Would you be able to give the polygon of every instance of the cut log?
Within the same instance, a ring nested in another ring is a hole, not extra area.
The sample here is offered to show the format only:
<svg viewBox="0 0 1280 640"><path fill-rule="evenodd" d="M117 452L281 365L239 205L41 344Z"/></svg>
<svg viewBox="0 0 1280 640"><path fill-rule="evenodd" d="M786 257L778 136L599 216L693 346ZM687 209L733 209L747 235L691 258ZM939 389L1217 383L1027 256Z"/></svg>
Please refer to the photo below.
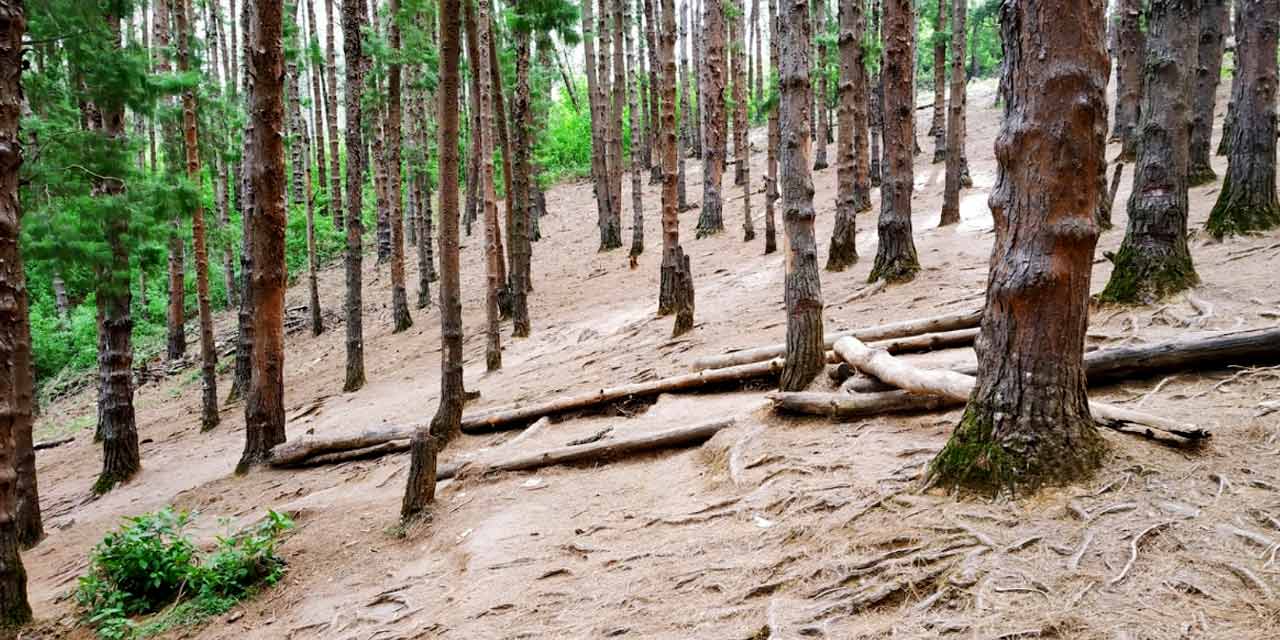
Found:
<svg viewBox="0 0 1280 640"><path fill-rule="evenodd" d="M377 447L391 442L403 440L407 442L417 428L413 426L381 427L353 435L322 438L312 436L294 439L272 449L270 463L272 467L284 468L314 464L311 459L328 454L339 453L349 453ZM329 460L333 462L341 460Z"/></svg>
<svg viewBox="0 0 1280 640"><path fill-rule="evenodd" d="M846 337L837 341L833 348L846 362L884 382L918 394L941 395L963 401L967 400L975 384L975 378L953 371L920 369L912 366L882 350L871 349L856 338ZM1210 434L1196 426L1145 413L1090 400L1090 413L1109 427L1136 425L1141 428L1143 434L1154 438L1178 442L1192 443L1208 438ZM1131 432L1131 428L1122 430Z"/></svg>
<svg viewBox="0 0 1280 640"><path fill-rule="evenodd" d="M830 349L836 340L849 335L865 342L884 341L931 333L950 332L978 327L980 323L982 310L974 310L877 326L854 331L832 332L825 336L826 348ZM694 361L693 367L697 371L730 367L764 361L784 356L787 347L784 343L700 358Z"/></svg>
<svg viewBox="0 0 1280 640"><path fill-rule="evenodd" d="M33 446L33 450L37 451L54 448L74 441L75 436L67 436L67 437L44 441L36 442Z"/></svg>
<svg viewBox="0 0 1280 640"><path fill-rule="evenodd" d="M907 413L940 411L964 405L965 401L945 396L921 395L905 391L898 390L873 393L812 393L808 392L778 393L768 396L774 405L774 409L781 412L823 416L835 418L849 418L866 417L890 413Z"/></svg>
<svg viewBox="0 0 1280 640"><path fill-rule="evenodd" d="M776 376L782 369L784 362L781 358L739 366L695 372L678 376L621 386L525 406L509 406L479 414L464 416L462 420L462 431L471 435L521 427L544 416L553 416L570 412L597 408L601 406L637 398L653 397L662 393L700 389Z"/></svg>

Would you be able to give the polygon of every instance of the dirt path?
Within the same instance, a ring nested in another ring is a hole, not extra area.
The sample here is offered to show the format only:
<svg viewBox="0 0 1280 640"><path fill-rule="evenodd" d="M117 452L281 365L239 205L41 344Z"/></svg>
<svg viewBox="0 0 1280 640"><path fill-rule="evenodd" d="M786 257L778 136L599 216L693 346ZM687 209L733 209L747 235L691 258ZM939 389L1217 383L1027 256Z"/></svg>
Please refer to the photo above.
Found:
<svg viewBox="0 0 1280 640"><path fill-rule="evenodd" d="M137 400L144 470L136 480L96 502L87 498L100 458L85 430L75 443L38 455L49 539L25 555L33 600L47 637L87 638L67 598L93 544L122 517L172 504L202 512L200 536L210 540L222 516L243 522L270 508L293 512L301 526L282 547L291 567L284 583L193 634L203 639L294 638L749 638L854 637L1271 638L1279 620L1277 547L1280 529L1280 430L1258 403L1280 398L1280 371L1229 371L1140 381L1099 391L1098 397L1204 425L1216 433L1209 449L1193 456L1107 433L1113 453L1094 482L1025 501L990 503L914 494L913 482L956 422L957 413L864 420L846 424L778 418L767 411L763 388L730 394L667 396L631 415L596 416L554 424L513 445L509 434L462 438L444 460L541 449L600 432L642 432L732 415L739 423L701 448L592 468L564 468L459 480L443 487L433 522L399 536L395 526L407 459L401 456L307 471L230 475L242 446L241 406L229 406L216 433L198 433L199 386L193 372L141 387ZM653 317L659 272L658 189L645 186L647 251L630 271L625 251L597 254L589 184L554 188L534 253L533 337L505 343L503 371L483 375L482 246L479 232L463 241L467 387L483 394L474 409L684 372L696 356L782 340L782 255L761 256L762 242L740 243L740 200L726 202L726 233L704 241L691 238L696 209L681 216L698 298L693 333L670 340L671 319ZM927 151L917 159L916 242L924 269L916 281L852 303L841 304L864 285L875 249L875 214L859 216L859 265L842 274L822 273L829 329L844 329L975 307L982 299L991 235L985 200L996 174L990 146L999 124L988 83L971 100L969 160L976 187L964 195L961 226L936 229L944 173ZM343 395L342 325L332 322L324 336L290 335L286 379L290 437L430 420L438 388L439 324L434 310L416 313L408 334L390 336L388 275L366 269L366 351L369 386ZM1197 232L1192 250L1204 284L1193 294L1213 310L1201 316L1184 295L1159 308L1095 309L1089 344L1111 346L1197 332L1273 325L1280 312L1274 272L1280 234L1213 243ZM38 427L43 433L86 422L94 397L87 392L51 408ZM815 175L821 260L831 233L835 168ZM1117 197L1116 228L1102 237L1092 290L1100 291L1110 270L1102 252L1115 250L1122 237L1129 172ZM336 311L342 300L342 272L333 266L321 274L323 303ZM1214 185L1193 190L1191 224L1199 230L1217 193ZM690 200L700 199L700 168L688 164ZM1153 526L1124 576L1134 536ZM289 305L306 304L304 288L289 292ZM752 175L764 176L764 153L756 153ZM763 199L756 193L752 208L762 229Z"/></svg>

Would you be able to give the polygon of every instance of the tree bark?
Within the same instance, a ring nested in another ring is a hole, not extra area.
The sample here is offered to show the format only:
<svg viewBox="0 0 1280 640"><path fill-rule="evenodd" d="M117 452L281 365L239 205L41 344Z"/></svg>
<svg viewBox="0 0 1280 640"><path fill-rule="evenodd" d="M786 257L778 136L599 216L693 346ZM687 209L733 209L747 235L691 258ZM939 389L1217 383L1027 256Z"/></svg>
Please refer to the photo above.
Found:
<svg viewBox="0 0 1280 640"><path fill-rule="evenodd" d="M307 23L309 28L307 36L306 57L312 93L313 143L315 153L316 177L323 189L330 185L327 178L325 121L323 83L322 78L321 61L311 56L312 51L320 51L318 28L313 0L306 0ZM327 200L330 211L335 204L332 191L329 191Z"/></svg>
<svg viewBox="0 0 1280 640"><path fill-rule="evenodd" d="M502 226L506 231L505 250L503 234L499 233L496 237L498 264L498 278L500 285L498 298L500 317L510 316L510 299L508 263L515 259L508 260L505 251L511 251L512 225L514 207L513 200L511 148L500 63L497 53L497 32L494 27L494 22L491 18L486 28L489 34L488 56L489 55L495 139L502 154L503 166L505 220Z"/></svg>
<svg viewBox="0 0 1280 640"><path fill-rule="evenodd" d="M511 147L513 164L512 179L513 200L515 209L508 226L511 237L510 243L512 258L510 266L511 280L510 292L512 300L513 337L528 337L531 332L528 301L531 243L529 236L529 224L532 214L530 199L532 194L531 165L533 120L531 111L529 78L530 70L530 34L527 29L516 28L514 36L516 84L513 98ZM633 136L639 132L636 122L634 101L632 111L632 128ZM633 143L633 174L637 171L636 150L639 145ZM637 178L633 183L633 190L638 184Z"/></svg>
<svg viewBox="0 0 1280 640"><path fill-rule="evenodd" d="M691 116L689 103L692 99L687 56L689 45L689 33L687 27L688 17L687 12L689 0L681 4L681 17L677 44L679 51L679 107L678 116L680 132L677 142L680 146L677 155L677 184L678 210L682 212L694 207L688 202L686 164L687 150L692 147L693 130L701 125ZM660 169L656 174L660 183Z"/></svg>
<svg viewBox="0 0 1280 640"><path fill-rule="evenodd" d="M40 536L38 499L35 495L34 468L27 469L22 457L30 452L32 401L30 373L31 343L27 311L28 295L19 247L20 238L21 206L19 196L20 168L23 161L19 127L23 101L21 74L23 66L23 37L26 30L26 17L23 2L8 0L0 3L0 361L9 364L0 374L0 468L7 471L0 474L0 628L14 628L31 621L32 614L27 595L27 578L20 552L21 545L34 543ZM24 516L22 504L36 498L34 523ZM25 478L32 482L27 496L20 486ZM28 448L24 453L20 445L25 430Z"/></svg>
<svg viewBox="0 0 1280 640"><path fill-rule="evenodd" d="M787 313L786 365L782 373L780 387L788 391L799 391L806 387L822 369L825 361L822 316L822 300L814 232L813 184L809 169L809 78L810 24L808 0L783 0L779 17L779 74L780 78L779 127L785 133L780 150L780 175L784 229L787 239L785 268L784 295Z"/></svg>
<svg viewBox="0 0 1280 640"><path fill-rule="evenodd" d="M869 103L869 126L870 142L869 163L870 183L872 187L882 187L883 161L881 142L884 125L883 94L883 64L870 80ZM882 36L880 25L881 19L881 0L872 0L870 37L877 42L881 42ZM881 201L883 206L883 193Z"/></svg>
<svg viewBox="0 0 1280 640"><path fill-rule="evenodd" d="M403 142L401 127L402 114L401 95L401 65L398 61L401 45L401 31L399 22L400 0L389 0L388 40L392 59L388 72L387 109L384 134L387 139L388 193L390 207L391 247L391 276L393 333L401 333L413 325L408 306L405 273L404 216L402 206L401 149Z"/></svg>
<svg viewBox="0 0 1280 640"><path fill-rule="evenodd" d="M185 269L184 244L181 234L182 217L175 212L171 218L171 228L168 240L168 251L167 358L172 361L183 358L186 351L185 320ZM157 51L155 70L156 74L168 74L172 69L170 27L174 0L154 0L153 41ZM176 178L179 169L180 140L176 124L170 119L162 119L161 124L165 162L164 170L166 175ZM160 102L168 107L172 101L170 97L163 97Z"/></svg>
<svg viewBox="0 0 1280 640"><path fill-rule="evenodd" d="M724 230L721 192L723 180L725 137L724 97L726 69L725 52L725 26L722 0L704 0L705 4L701 34L706 56L700 69L702 86L700 93L702 114L703 160L703 195L696 233L697 238L708 237Z"/></svg>
<svg viewBox="0 0 1280 640"><path fill-rule="evenodd" d="M1122 146L1121 160L1131 161L1136 153L1136 129L1139 119L1143 89L1143 64L1146 46L1144 33L1142 29L1142 0L1118 0L1116 11L1117 15L1116 39L1118 44L1116 102L1112 138L1121 142Z"/></svg>
<svg viewBox="0 0 1280 640"><path fill-rule="evenodd" d="M214 342L208 271L208 255L204 214L202 199L197 198L192 213L193 247L195 251L200 340L202 403L201 430L213 429L219 422L216 369L218 357ZM183 127L185 140L186 173L199 192L202 179L197 123L197 106L194 87L186 87L182 96ZM190 56L192 33L190 18L189 0L176 0L175 11L176 34L178 39L178 71L185 74L191 70Z"/></svg>
<svg viewBox="0 0 1280 640"><path fill-rule="evenodd" d="M934 136L935 149L933 164L945 162L947 156L948 128L946 108L947 103L946 96L947 91L946 72L947 45L945 37L948 27L947 0L938 0L933 43L933 71L934 97L931 123L929 134ZM963 56L957 56L953 54L953 58L963 60ZM953 29L954 33L960 29Z"/></svg>
<svg viewBox="0 0 1280 640"><path fill-rule="evenodd" d="M330 209L335 229L344 230L344 210L346 210L343 194L339 154L339 131L337 121L338 108L337 103L338 86L335 47L335 39L334 0L325 0L327 25L326 32L326 65L328 92L326 99L326 105L329 140L330 181L329 186ZM348 166L351 167L351 158L348 156Z"/></svg>
<svg viewBox="0 0 1280 640"><path fill-rule="evenodd" d="M1150 303L1196 285L1198 281L1187 242L1189 141L1194 64L1198 26L1199 0L1149 0L1148 7L1144 91L1137 131L1137 150L1133 189L1128 204L1128 221L1125 238L1119 250L1112 258L1114 265L1109 282L1101 296L1103 300L1126 303Z"/></svg>
<svg viewBox="0 0 1280 640"><path fill-rule="evenodd" d="M693 328L694 296L690 258L683 251L679 239L678 201L676 179L678 144L676 138L676 65L674 49L677 33L673 0L660 0L662 25L658 48L661 71L661 114L659 130L661 137L660 149L663 175L662 196L663 260L661 266L659 301L659 315L676 314L672 336L681 335ZM717 7L718 0L711 0Z"/></svg>
<svg viewBox="0 0 1280 640"><path fill-rule="evenodd" d="M1006 87L1003 127L995 147L1000 171L990 202L996 229L982 330L977 344L979 371L962 420L929 469L930 482L987 490L1035 491L1040 485L1070 482L1086 477L1100 464L1104 445L1095 428L1087 400L1083 359L1092 257L1098 234L1094 216L1100 194L1095 176L1105 157L1106 68L1104 9L1102 0L1030 0L1001 6Z"/></svg>
<svg viewBox="0 0 1280 640"><path fill-rule="evenodd" d="M838 48L840 59L840 75L838 88L837 135L837 191L835 221L826 267L827 271L840 272L857 263L856 230L856 214L870 203L862 200L867 186L867 166L859 161L857 146L863 145L861 157L865 160L865 142L866 114L859 104L866 90L865 71L862 50L864 24L863 5L857 0L840 0Z"/></svg>
<svg viewBox="0 0 1280 640"><path fill-rule="evenodd" d="M1280 35L1280 4L1273 0L1239 0L1235 57L1240 80L1232 99L1235 109L1235 118L1232 127L1228 171L1205 228L1216 238L1268 230L1280 224L1280 205L1276 191L1276 150L1277 128L1275 111L1277 87L1277 42Z"/></svg>
<svg viewBox="0 0 1280 640"><path fill-rule="evenodd" d="M361 103L364 85L364 56L361 39L361 28L364 18L360 0L342 0L346 92L345 97L346 128L345 137L346 147L347 185L346 246L344 254L346 289L345 313L346 343L346 370L343 391L354 392L363 387L366 381L364 365L362 311L362 289L363 223L362 219L365 158L365 147L362 134L363 116Z"/></svg>
<svg viewBox="0 0 1280 640"><path fill-rule="evenodd" d="M743 224L744 242L751 242L755 237L751 208L750 151L748 121L748 84L746 78L747 57L748 49L745 42L744 9L740 2L736 9L736 15L731 17L732 44L730 48L732 66L734 113L734 146L736 157L738 182L743 188Z"/></svg>
<svg viewBox="0 0 1280 640"><path fill-rule="evenodd" d="M914 94L912 84L912 62L914 58L914 10L909 0L885 0L882 44L884 55L882 67L883 85L883 123L886 166L881 195L881 210L879 218L877 255L868 281L883 279L889 282L903 282L912 280L920 268L912 236L912 199L914 175L912 153L914 134Z"/></svg>
<svg viewBox="0 0 1280 640"><path fill-rule="evenodd" d="M628 94L631 137L631 179L630 184L633 215L632 225L631 244L629 255L633 260L643 253L644 243L643 216L643 204L640 173L643 164L641 139L644 135L640 127L640 97L643 91L639 78L641 67L635 55L635 43L630 28L625 30L625 39L627 58L627 66L633 70L633 76L636 80ZM679 179L683 178L684 173L680 172ZM682 84L682 97L684 87Z"/></svg>
<svg viewBox="0 0 1280 640"><path fill-rule="evenodd" d="M967 6L966 0L953 0L952 13L952 52L950 98L948 117L946 128L947 144L946 170L944 186L944 199L939 225L943 226L960 223L959 195L967 176L967 162L965 148L967 121L967 80L965 67ZM1105 167L1103 167L1103 180L1105 183Z"/></svg>
<svg viewBox="0 0 1280 640"><path fill-rule="evenodd" d="M625 63L625 43L623 35L623 29L626 0L603 0L610 3L610 17L609 26L613 29L612 48L612 57L613 79L611 86L611 98L609 122L609 171L611 204L610 215L605 228L608 238L608 249L618 248L622 247L622 181L623 167L622 122L627 101L627 79Z"/></svg>
<svg viewBox="0 0 1280 640"><path fill-rule="evenodd" d="M607 112L604 106L603 90L601 86L602 79L598 77L597 56L595 45L597 36L593 6L596 0L584 0L582 4L582 19L584 62L588 84L588 95L591 114L592 142L592 169L597 205L597 220L601 241L599 250L603 251L610 248L607 236L606 225L612 214L609 209L611 201L609 191L607 153Z"/></svg>
<svg viewBox="0 0 1280 640"><path fill-rule="evenodd" d="M648 94L649 118L652 124L650 144L654 158L650 166L650 184L662 184L662 167L659 148L662 135L656 130L661 120L660 112L661 72L657 48L659 28L657 22L654 0L643 0L644 9L648 60L650 68ZM682 102L679 106L683 115L677 116L682 123L686 118L692 123L698 123L697 119L691 117L689 105ZM690 133L695 136L700 136L696 124L690 128ZM696 94L698 89L696 81L689 86ZM686 5L692 0L685 0ZM680 157L684 155L681 149ZM697 51L695 46L693 53Z"/></svg>
<svg viewBox="0 0 1280 640"><path fill-rule="evenodd" d="M474 8L469 3L465 10L465 19L472 24L467 27L468 36L475 35L474 47L469 43L469 49L477 54L471 61L476 79L473 83L478 88L476 105L479 118L479 128L474 134L479 142L479 171L475 176L485 223L484 234L487 278L485 299L486 319L486 367L489 372L501 369L501 340L499 324L499 293L503 286L499 269L501 253L498 243L500 233L494 184L494 167L493 162L494 138L493 99L489 55L489 14L488 3L481 1Z"/></svg>
<svg viewBox="0 0 1280 640"><path fill-rule="evenodd" d="M462 325L459 259L458 139L459 135L459 115L456 107L459 102L460 13L459 0L440 0L438 9L440 65L438 124L438 140L440 192L440 306L442 353L440 402L429 427L417 429L412 437L410 466L401 511L402 520L417 518L434 499L437 452L460 433L463 399Z"/></svg>
<svg viewBox="0 0 1280 640"><path fill-rule="evenodd" d="M1192 125L1190 137L1190 164L1188 172L1188 183L1192 188L1216 181L1217 176L1211 165L1213 123L1215 112L1217 90L1221 76L1225 37L1229 12L1227 0L1201 0L1198 27L1197 64L1195 70Z"/></svg>
<svg viewBox="0 0 1280 640"><path fill-rule="evenodd" d="M246 116L243 134L244 143L241 160L237 165L235 176L242 220L241 235L240 304L237 317L237 330L234 379L225 403L229 404L243 396L249 384L254 338L254 299L251 294L253 270L253 235L251 231L256 204L256 199L253 194L253 182L243 168L252 164L255 148L248 142L254 139L255 118ZM254 87L250 71L253 67L247 62L252 54L252 39L248 36L254 10L254 0L245 0L241 7L240 22L241 30L245 35L242 42L244 64L241 70L245 114L253 113Z"/></svg>
<svg viewBox="0 0 1280 640"><path fill-rule="evenodd" d="M248 59L254 80L252 117L255 121L253 136L246 142L255 149L247 167L255 201L255 212L248 232L253 235L253 280L245 295L253 298L253 335L252 371L246 392L245 413L246 446L236 470L240 473L265 462L272 447L285 441L285 421L283 401L284 345L283 317L287 276L285 262L285 230L284 85L283 8L281 0L257 0L252 24L247 34L252 54ZM349 56L348 60L358 60L359 56Z"/></svg>
<svg viewBox="0 0 1280 640"><path fill-rule="evenodd" d="M768 142L767 157L767 169L765 189L765 255L773 253L776 249L776 203L780 196L778 188L778 150L781 138L779 126L778 106L775 104L769 111L767 129ZM778 24L777 0L768 0L768 17L770 36L770 69L778 69ZM770 83L771 87L776 83L771 75Z"/></svg>

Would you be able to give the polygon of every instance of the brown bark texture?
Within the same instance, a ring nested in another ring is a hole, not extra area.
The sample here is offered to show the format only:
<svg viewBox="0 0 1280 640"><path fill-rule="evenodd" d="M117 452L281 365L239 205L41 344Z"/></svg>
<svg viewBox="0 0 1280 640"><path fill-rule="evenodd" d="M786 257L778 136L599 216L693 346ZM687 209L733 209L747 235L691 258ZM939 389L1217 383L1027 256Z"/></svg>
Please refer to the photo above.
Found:
<svg viewBox="0 0 1280 640"><path fill-rule="evenodd" d="M673 0L660 0L662 25L658 49L659 62L661 69L660 152L663 177L661 201L662 205L663 253L660 278L659 315L676 314L672 335L681 335L693 328L694 296L690 259L683 251L679 239L678 198L676 180L678 144L676 138L676 65L674 49L677 34Z"/></svg>
<svg viewBox="0 0 1280 640"><path fill-rule="evenodd" d="M857 147L861 143L865 146L866 113L859 105L866 88L862 43L864 26L863 5L857 0L841 0L839 4L839 24L838 47L840 62L837 119L837 190L835 220L826 266L827 271L839 272L855 264L858 258L856 244L856 215L864 206L862 186L867 184L866 166L859 162Z"/></svg>
<svg viewBox="0 0 1280 640"><path fill-rule="evenodd" d="M479 170L475 177L484 217L484 235L487 278L485 296L486 334L486 367L489 372L501 369L501 338L499 324L499 293L503 286L499 264L501 253L498 242L501 231L498 222L493 160L494 140L493 96L488 52L490 33L488 3L481 1L465 8L465 19L472 24L468 26L468 36L475 35L474 46L468 49L478 54L470 60L475 74L474 84L477 88L477 107L479 126L474 134L479 142Z"/></svg>
<svg viewBox="0 0 1280 640"><path fill-rule="evenodd" d="M512 183L514 210L508 224L512 257L509 271L511 275L510 292L512 303L512 337L528 337L531 332L528 299L532 249L529 233L532 206L531 161L533 124L530 93L530 34L525 30L517 29L514 36L516 82L512 104ZM634 106L632 112L632 131L637 132ZM637 169L634 161L637 145L633 145L633 174Z"/></svg>
<svg viewBox="0 0 1280 640"><path fill-rule="evenodd" d="M910 0L885 0L881 41L884 54L882 67L883 97L882 103L885 161L878 226L878 244L876 258L868 281L883 279L889 282L911 281L920 269L912 235L912 199L914 175L912 154L915 127L912 62L914 58L914 10Z"/></svg>
<svg viewBox="0 0 1280 640"><path fill-rule="evenodd" d="M776 104L769 112L767 127L767 168L765 188L765 244L764 253L768 255L776 251L776 203L780 196L778 188L778 148L780 144L780 136L778 108ZM777 0L768 0L769 43L770 68L778 69L778 47ZM775 82L771 76L771 85Z"/></svg>
<svg viewBox="0 0 1280 640"><path fill-rule="evenodd" d="M755 233L751 210L750 154L747 95L748 85L746 80L747 52L743 23L745 12L740 5L731 20L733 37L731 48L734 114L734 147L736 155L738 182L743 188L743 224L744 242L749 242L755 239Z"/></svg>
<svg viewBox="0 0 1280 640"><path fill-rule="evenodd" d="M401 31L399 21L399 0L389 0L388 42L393 58L388 72L387 109L384 131L388 147L387 153L389 214L391 231L391 275L393 332L398 333L407 330L413 323L409 310L405 278L405 251L401 164L401 151L403 140L401 123L402 117L401 82L402 66L397 60L401 44Z"/></svg>
<svg viewBox="0 0 1280 640"><path fill-rule="evenodd" d="M172 215L170 225L168 263L168 300L166 320L167 358L171 360L181 359L186 354L185 313L185 268L184 243L181 234L181 216L176 212ZM167 74L172 70L171 35L170 29L175 0L154 0L153 41L157 51L155 70L157 74ZM181 142L176 123L166 117L161 123L166 174L175 178L180 167ZM161 99L165 106L170 106L171 98L165 97Z"/></svg>
<svg viewBox="0 0 1280 640"><path fill-rule="evenodd" d="M1214 181L1218 178L1211 165L1212 139L1217 90L1221 76L1225 39L1229 13L1227 0L1201 0L1200 4L1195 72L1192 123L1190 142L1190 164L1188 172L1189 186L1200 186Z"/></svg>
<svg viewBox="0 0 1280 640"><path fill-rule="evenodd" d="M1117 0L1116 15L1116 34L1117 52L1116 56L1117 82L1115 111L1112 137L1122 143L1122 159L1131 160L1136 152L1135 130L1137 126L1141 107L1145 37L1142 27L1142 0Z"/></svg>
<svg viewBox="0 0 1280 640"><path fill-rule="evenodd" d="M635 54L635 40L629 28L625 33L627 60L628 66L637 73L633 76L636 80L628 93L631 137L631 177L630 181L632 214L631 246L629 252L630 257L634 258L642 254L644 245L643 220L643 203L640 172L643 164L641 138L645 136L640 127L640 110L642 87L639 78L640 67ZM679 178L683 179L683 173L679 172ZM682 83L681 90L685 88Z"/></svg>
<svg viewBox="0 0 1280 640"><path fill-rule="evenodd" d="M1089 413L1083 358L1092 256L1099 232L1093 218L1100 194L1095 177L1105 158L1106 68L1103 0L1030 0L1002 5L1001 16L1007 92L1002 129L995 146L1000 173L990 201L996 229L981 336L976 343L979 365L976 384L959 425L929 468L932 483L966 486L981 491L1033 491L1041 485L1070 482L1088 476L1101 461L1104 444Z"/></svg>
<svg viewBox="0 0 1280 640"><path fill-rule="evenodd" d="M947 123L946 119L947 91L946 71L947 45L945 38L948 26L947 0L938 0L933 43L933 78L934 100L929 135L934 136L935 149L932 163L937 164L945 161L947 154ZM963 55L953 56L963 61Z"/></svg>
<svg viewBox="0 0 1280 640"><path fill-rule="evenodd" d="M702 238L724 231L722 193L725 141L725 107L724 94L726 82L725 37L725 22L722 0L705 0L701 35L705 53L700 70L702 123L703 195L698 223L696 229L696 237Z"/></svg>
<svg viewBox="0 0 1280 640"><path fill-rule="evenodd" d="M592 143L592 172L597 204L597 223L601 238L600 251L609 248L606 227L607 221L611 218L607 157L607 115L601 83L603 79L598 77L596 42L597 38L595 17L593 12L595 0L583 0L582 5L582 20L584 63L588 84L588 98L591 115Z"/></svg>
<svg viewBox="0 0 1280 640"><path fill-rule="evenodd" d="M965 67L967 0L953 0L952 15L952 53L950 87L950 100L946 126L947 148L944 187L944 198L939 225L957 224L960 220L959 201L960 190L967 175L965 151L964 149L967 123L967 80ZM1103 177L1105 181L1105 166Z"/></svg>

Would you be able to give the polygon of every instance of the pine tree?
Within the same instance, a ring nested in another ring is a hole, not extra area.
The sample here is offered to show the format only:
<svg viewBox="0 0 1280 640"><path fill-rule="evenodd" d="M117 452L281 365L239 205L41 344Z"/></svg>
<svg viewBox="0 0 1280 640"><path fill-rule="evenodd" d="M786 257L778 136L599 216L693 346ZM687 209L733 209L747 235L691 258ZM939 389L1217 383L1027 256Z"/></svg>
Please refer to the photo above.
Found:
<svg viewBox="0 0 1280 640"><path fill-rule="evenodd" d="M910 281L920 269L912 235L912 197L914 177L912 159L912 148L915 128L911 62L914 58L913 9L910 0L885 0L882 39L883 120L885 155L885 162L879 221L877 255L868 281L883 279L889 282Z"/></svg>
<svg viewBox="0 0 1280 640"><path fill-rule="evenodd" d="M663 259L661 267L659 301L659 315L676 314L672 336L682 335L693 328L694 296L690 259L683 251L679 241L678 197L676 191L676 170L678 147L676 136L676 78L677 68L674 51L677 34L674 4L673 0L660 0L661 29L657 48L660 68L661 97L660 112L660 143L658 147L662 160L663 181L662 194Z"/></svg>
<svg viewBox="0 0 1280 640"><path fill-rule="evenodd" d="M702 111L702 127L703 195L696 233L697 238L709 237L724 230L721 192L723 179L725 140L725 108L724 99L726 70L725 49L725 19L722 0L705 0L702 29L704 52L701 71L700 107Z"/></svg>
<svg viewBox="0 0 1280 640"><path fill-rule="evenodd" d="M366 381L364 363L362 310L362 284L363 224L362 220L365 152L362 130L363 122L364 52L360 34L365 12L361 8L362 0L342 0L346 92L345 97L347 166L346 211L346 246L344 254L346 289L345 313L346 317L346 371L343 391L353 392L362 388Z"/></svg>

